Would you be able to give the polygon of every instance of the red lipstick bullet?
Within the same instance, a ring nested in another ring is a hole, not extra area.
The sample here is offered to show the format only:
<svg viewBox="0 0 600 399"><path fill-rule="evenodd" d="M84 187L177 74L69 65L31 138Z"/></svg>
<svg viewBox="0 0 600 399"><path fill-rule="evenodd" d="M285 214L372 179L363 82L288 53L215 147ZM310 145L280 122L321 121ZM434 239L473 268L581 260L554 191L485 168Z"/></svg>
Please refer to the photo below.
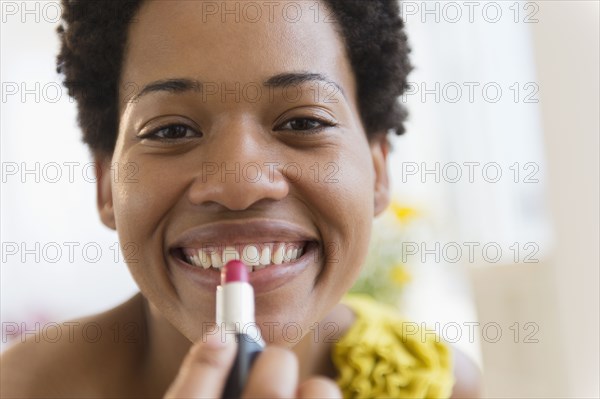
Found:
<svg viewBox="0 0 600 399"><path fill-rule="evenodd" d="M238 349L235 361L228 377L222 397L228 399L241 397L242 392L247 380L252 364L265 346L254 318L254 293L249 281L247 268L241 261L233 260L225 265L221 272L221 285L217 287L216 299L217 309L217 323L220 327L222 332L235 334L235 338L238 343Z"/></svg>

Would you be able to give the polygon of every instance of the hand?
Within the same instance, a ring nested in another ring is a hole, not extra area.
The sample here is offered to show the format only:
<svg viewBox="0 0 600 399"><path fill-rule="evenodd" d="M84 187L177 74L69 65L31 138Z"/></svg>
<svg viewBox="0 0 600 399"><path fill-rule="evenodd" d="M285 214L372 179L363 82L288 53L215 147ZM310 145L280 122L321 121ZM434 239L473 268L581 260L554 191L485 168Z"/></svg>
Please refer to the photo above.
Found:
<svg viewBox="0 0 600 399"><path fill-rule="evenodd" d="M296 356L290 351L286 349L272 346L266 348L259 356L253 366L243 393L243 398L342 398L341 392L337 386L332 380L322 377L313 377L299 384L298 379L298 362ZM174 382L166 393L165 398L220 398L237 349L237 344L233 342L222 342L221 338L217 335L209 335L199 342L193 345L185 359Z"/></svg>

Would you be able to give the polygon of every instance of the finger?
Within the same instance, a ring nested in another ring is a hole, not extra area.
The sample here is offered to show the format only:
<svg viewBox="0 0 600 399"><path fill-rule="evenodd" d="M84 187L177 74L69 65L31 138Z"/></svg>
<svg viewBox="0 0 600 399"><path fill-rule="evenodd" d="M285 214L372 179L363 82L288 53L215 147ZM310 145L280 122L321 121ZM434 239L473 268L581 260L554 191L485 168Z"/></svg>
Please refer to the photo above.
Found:
<svg viewBox="0 0 600 399"><path fill-rule="evenodd" d="M246 387L242 396L245 398L294 398L298 379L298 362L296 357L291 351L281 348L272 346L266 348L258 357L250 373Z"/></svg>
<svg viewBox="0 0 600 399"><path fill-rule="evenodd" d="M297 398L306 399L312 398L317 399L317 398L322 399L328 398L335 399L342 399L342 394L339 388L335 382L324 377L314 377L305 381L298 387Z"/></svg>
<svg viewBox="0 0 600 399"><path fill-rule="evenodd" d="M198 397L207 398L218 398L221 396L226 379L234 360L237 345L233 342L226 342L222 340L219 334L206 336L198 343L193 346L184 361L175 380L167 392L164 398L194 398Z"/></svg>

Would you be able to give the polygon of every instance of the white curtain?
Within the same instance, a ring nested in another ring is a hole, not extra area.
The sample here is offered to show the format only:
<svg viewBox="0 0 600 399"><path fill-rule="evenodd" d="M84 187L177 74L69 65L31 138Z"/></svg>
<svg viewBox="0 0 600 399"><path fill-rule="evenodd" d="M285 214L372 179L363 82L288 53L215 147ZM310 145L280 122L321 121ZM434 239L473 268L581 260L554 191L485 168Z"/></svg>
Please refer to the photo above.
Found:
<svg viewBox="0 0 600 399"><path fill-rule="evenodd" d="M462 338L456 344L478 360L477 336L472 341L468 335L469 323L478 323L468 281L467 268L541 260L552 240L544 200L544 160L542 134L539 119L539 86L536 81L530 25L539 22L539 2L404 2L401 6L406 23L415 68L409 77L412 87L402 101L408 106L410 113L406 136L394 140L395 149L391 159L395 195L402 201L422 209L430 224L428 235L414 240L419 246L412 258L419 265L410 267L415 276L405 295L410 318L424 321L440 330L456 321L461 327Z"/></svg>

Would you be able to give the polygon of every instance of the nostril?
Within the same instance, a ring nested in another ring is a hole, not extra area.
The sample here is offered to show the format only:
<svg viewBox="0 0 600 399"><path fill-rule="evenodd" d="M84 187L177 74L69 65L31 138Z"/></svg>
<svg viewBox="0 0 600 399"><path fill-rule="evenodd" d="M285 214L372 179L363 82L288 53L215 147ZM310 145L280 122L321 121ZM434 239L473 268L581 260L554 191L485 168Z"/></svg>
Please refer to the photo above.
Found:
<svg viewBox="0 0 600 399"><path fill-rule="evenodd" d="M188 190L188 197L190 202L196 205L207 205L211 203L216 203L232 211L238 211L245 210L263 200L281 200L288 196L289 190L289 183L279 172L264 170L265 166L258 169L259 163L252 162L253 168L244 169L244 165L238 163L235 167L222 162L216 171L212 166L210 175L201 172L194 180Z"/></svg>

